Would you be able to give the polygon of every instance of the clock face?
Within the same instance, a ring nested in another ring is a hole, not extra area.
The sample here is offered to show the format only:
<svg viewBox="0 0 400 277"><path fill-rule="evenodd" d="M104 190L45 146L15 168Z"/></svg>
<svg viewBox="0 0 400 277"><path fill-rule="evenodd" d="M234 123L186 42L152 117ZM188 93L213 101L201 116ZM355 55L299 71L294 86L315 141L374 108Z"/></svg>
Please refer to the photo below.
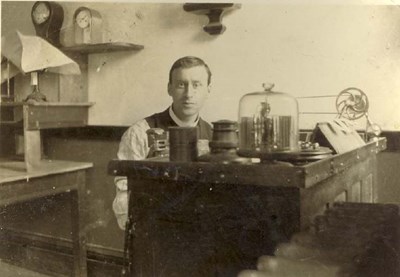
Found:
<svg viewBox="0 0 400 277"><path fill-rule="evenodd" d="M46 22L49 19L50 15L50 11L49 7L46 3L42 2L37 2L37 4L33 7L32 14L32 18L34 23L37 24L42 24Z"/></svg>
<svg viewBox="0 0 400 277"><path fill-rule="evenodd" d="M75 19L77 24L80 28L86 28L90 26L91 16L91 14L89 10L84 9L78 12L80 13L77 14Z"/></svg>

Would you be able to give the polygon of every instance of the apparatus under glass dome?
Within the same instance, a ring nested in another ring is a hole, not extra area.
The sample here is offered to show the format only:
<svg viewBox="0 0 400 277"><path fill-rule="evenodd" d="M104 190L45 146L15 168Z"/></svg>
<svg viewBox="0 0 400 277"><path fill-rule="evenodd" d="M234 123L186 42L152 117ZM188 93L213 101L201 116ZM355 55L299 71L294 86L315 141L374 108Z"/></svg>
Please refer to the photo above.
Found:
<svg viewBox="0 0 400 277"><path fill-rule="evenodd" d="M262 159L273 159L278 154L292 153L299 151L298 105L297 100L290 95L285 93L272 91L274 84L263 84L264 91L248 93L242 97L239 103L239 145L238 154L247 157L258 157Z"/></svg>

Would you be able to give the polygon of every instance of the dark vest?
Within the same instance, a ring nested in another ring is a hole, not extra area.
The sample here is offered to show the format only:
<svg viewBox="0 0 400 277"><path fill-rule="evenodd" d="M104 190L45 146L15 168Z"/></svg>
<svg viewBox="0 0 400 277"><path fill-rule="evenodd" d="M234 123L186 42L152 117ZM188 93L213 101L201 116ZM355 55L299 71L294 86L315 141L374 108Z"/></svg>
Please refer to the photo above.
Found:
<svg viewBox="0 0 400 277"><path fill-rule="evenodd" d="M164 130L164 131L168 131L168 127L178 126L173 120L169 114L169 108L161 113L157 113L145 118L151 129L152 128L160 128ZM210 141L211 141L212 137L212 129L210 124L200 118L197 125L199 139L206 139Z"/></svg>

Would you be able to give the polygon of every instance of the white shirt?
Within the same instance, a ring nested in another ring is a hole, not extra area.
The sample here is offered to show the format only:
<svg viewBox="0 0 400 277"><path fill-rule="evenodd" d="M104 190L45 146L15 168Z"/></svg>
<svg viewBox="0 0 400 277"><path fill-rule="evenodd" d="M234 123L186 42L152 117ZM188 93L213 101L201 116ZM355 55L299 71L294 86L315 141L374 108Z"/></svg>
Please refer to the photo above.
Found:
<svg viewBox="0 0 400 277"><path fill-rule="evenodd" d="M186 123L182 121L177 117L172 108L172 104L169 108L169 114L175 123L180 127L196 127L198 123L199 119L199 116L197 116L196 120L193 122Z"/></svg>

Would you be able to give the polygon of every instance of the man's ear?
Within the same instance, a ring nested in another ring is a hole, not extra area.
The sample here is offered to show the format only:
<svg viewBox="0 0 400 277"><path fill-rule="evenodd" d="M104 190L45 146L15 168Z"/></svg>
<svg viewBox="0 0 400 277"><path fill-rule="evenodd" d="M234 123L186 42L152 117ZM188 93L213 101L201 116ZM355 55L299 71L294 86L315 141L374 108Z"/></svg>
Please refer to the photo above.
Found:
<svg viewBox="0 0 400 277"><path fill-rule="evenodd" d="M172 96L172 91L171 93L172 89L171 83L168 83L167 89L169 97L170 96Z"/></svg>

